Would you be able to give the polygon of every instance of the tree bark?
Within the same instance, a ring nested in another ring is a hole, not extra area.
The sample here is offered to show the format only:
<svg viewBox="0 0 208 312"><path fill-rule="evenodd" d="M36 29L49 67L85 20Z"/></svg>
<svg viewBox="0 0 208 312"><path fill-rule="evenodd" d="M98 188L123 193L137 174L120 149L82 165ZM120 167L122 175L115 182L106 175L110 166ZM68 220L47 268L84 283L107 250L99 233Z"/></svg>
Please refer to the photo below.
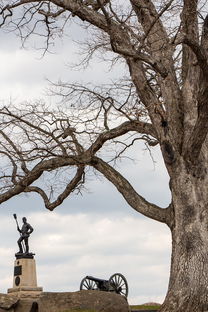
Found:
<svg viewBox="0 0 208 312"><path fill-rule="evenodd" d="M174 223L171 229L172 235L172 253L170 278L168 292L165 300L159 312L197 312L208 311L208 225L208 211L207 207L208 199L207 187L208 183L206 175L201 176L200 178L195 176L187 170L186 163L182 160L177 165L175 172L171 180L171 186L173 198L172 204L174 209Z"/></svg>

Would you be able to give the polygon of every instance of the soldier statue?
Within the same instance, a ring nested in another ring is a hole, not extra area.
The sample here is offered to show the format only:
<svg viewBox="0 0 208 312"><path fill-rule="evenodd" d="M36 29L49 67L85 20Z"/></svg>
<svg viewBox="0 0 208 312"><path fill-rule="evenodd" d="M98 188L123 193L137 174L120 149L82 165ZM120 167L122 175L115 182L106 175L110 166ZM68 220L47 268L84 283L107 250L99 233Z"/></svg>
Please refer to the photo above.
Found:
<svg viewBox="0 0 208 312"><path fill-rule="evenodd" d="M19 247L19 252L16 254L29 254L29 248L28 239L30 235L33 231L33 230L32 226L28 223L26 217L24 217L22 218L23 224L21 230L17 222L17 230L19 231L20 235L20 237L17 242ZM25 244L25 249L24 247ZM24 242L24 246L23 244Z"/></svg>

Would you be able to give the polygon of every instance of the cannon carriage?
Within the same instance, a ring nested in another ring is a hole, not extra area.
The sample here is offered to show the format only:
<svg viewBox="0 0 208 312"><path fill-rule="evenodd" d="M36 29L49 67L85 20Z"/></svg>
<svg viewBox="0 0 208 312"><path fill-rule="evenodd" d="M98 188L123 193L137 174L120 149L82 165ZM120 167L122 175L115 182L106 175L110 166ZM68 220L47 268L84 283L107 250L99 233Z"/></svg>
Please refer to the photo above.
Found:
<svg viewBox="0 0 208 312"><path fill-rule="evenodd" d="M122 295L126 297L128 296L128 284L126 279L123 275L119 273L115 273L107 280L102 279L91 276L87 276L83 278L80 284L80 290L97 290L110 292L114 292L118 294Z"/></svg>

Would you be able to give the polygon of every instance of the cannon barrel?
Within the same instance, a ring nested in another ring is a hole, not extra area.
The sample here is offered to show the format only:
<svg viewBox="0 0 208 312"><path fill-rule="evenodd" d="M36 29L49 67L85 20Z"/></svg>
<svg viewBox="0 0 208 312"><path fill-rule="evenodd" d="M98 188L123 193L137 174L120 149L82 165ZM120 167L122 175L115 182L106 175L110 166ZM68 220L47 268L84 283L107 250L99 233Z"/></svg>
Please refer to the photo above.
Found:
<svg viewBox="0 0 208 312"><path fill-rule="evenodd" d="M108 280L106 280L98 278L91 276L86 276L86 278L95 282L101 283L108 282Z"/></svg>

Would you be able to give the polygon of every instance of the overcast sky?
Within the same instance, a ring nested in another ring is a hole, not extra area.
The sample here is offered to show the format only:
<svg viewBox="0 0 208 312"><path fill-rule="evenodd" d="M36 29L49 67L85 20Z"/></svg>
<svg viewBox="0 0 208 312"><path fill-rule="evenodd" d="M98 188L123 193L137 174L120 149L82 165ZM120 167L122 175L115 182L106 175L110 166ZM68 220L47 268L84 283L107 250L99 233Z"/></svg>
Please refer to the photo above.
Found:
<svg viewBox="0 0 208 312"><path fill-rule="evenodd" d="M0 252L1 256L0 275L0 292L6 293L7 289L12 287L14 255L17 250L17 243L18 235L12 213L17 213L20 223L22 217L26 216L29 222L35 229L30 238L30 250L34 252L37 265L38 285L43 287L44 291L77 291L83 276L90 275L107 279L114 273L119 272L125 276L129 285L129 303L138 304L150 301L162 302L166 293L168 282L170 261L171 241L169 229L164 225L144 217L131 208L112 185L104 179L94 179L87 183L87 192L80 196L74 196L68 199L53 212L47 211L37 195L20 195L1 205L0 216ZM47 84L46 78L55 81L61 78L71 81L83 81L100 83L107 82L119 76L122 67L116 68L112 71L107 70L106 65L95 60L86 71L74 71L65 65L77 59L76 48L70 37L59 43L55 54L46 54L44 58L40 58L40 53L31 49L20 49L20 42L14 35L0 33L1 43L0 56L1 68L0 78L1 92L1 102L5 104L11 101L18 102L43 98ZM136 162L126 161L117 167L131 182L137 191L148 200L164 207L170 203L170 196L168 186L168 177L161 158L159 149L154 147L153 154L155 162L153 165L151 157L140 143L131 150ZM73 26L74 36L82 34ZM46 97L46 101L52 101Z"/></svg>

